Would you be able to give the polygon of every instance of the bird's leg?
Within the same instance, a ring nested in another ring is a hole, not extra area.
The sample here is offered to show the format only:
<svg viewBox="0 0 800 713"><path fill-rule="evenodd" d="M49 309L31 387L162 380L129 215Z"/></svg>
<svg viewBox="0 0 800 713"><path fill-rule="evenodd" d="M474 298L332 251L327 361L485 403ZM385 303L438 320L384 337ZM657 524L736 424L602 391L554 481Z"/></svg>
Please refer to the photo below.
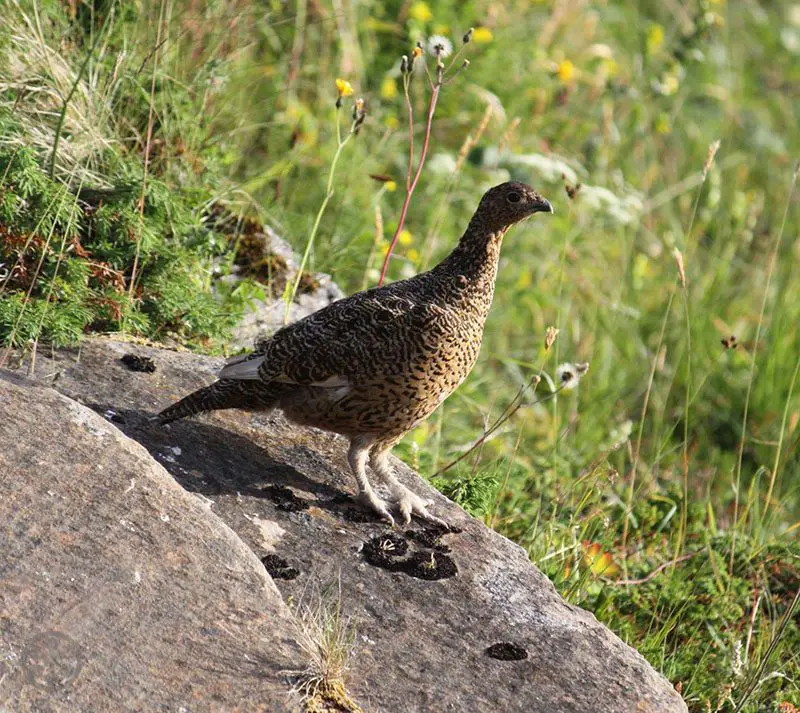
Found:
<svg viewBox="0 0 800 713"><path fill-rule="evenodd" d="M373 490L367 477L366 466L371 444L365 443L359 439L352 439L348 453L348 461L357 481L358 487L358 500L376 512L393 526L394 520L383 501Z"/></svg>
<svg viewBox="0 0 800 713"><path fill-rule="evenodd" d="M447 529L447 524L427 511L427 508L433 501L426 501L400 483L389 460L390 448L382 448L371 453L370 464L375 473L387 484L407 526L410 522L412 514Z"/></svg>

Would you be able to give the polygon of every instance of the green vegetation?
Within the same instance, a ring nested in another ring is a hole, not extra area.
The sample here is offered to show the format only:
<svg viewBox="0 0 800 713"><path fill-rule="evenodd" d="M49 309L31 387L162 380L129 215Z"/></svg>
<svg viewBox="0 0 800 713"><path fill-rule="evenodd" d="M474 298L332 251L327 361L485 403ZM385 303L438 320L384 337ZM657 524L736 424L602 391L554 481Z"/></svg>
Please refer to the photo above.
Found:
<svg viewBox="0 0 800 713"><path fill-rule="evenodd" d="M74 341L84 331L121 331L218 350L257 284L225 281L239 243L237 229L220 228L220 211L269 223L307 255L309 269L328 271L348 292L375 284L403 205L409 156L401 56L436 32L459 46L469 26L477 27L463 53L472 64L440 89L426 162L388 270L392 280L429 267L453 246L484 188L510 178L529 181L555 204L555 215L518 226L508 237L481 358L468 382L403 443L403 458L431 476L457 458L506 412L481 445L435 479L437 486L522 546L568 599L590 609L678 686L692 711L790 711L800 704L800 545L800 356L800 286L794 264L800 256L797 161L800 156L800 4L787 0L761 4L698 0L661 4L600 0L421 2L390 0L306 2L79 0L12 0L0 38L0 341L22 347ZM416 67L409 88L415 116L415 157L419 160L430 90L421 66ZM576 389L551 395L557 365L587 361L591 367ZM356 97L366 98L366 121L336 156ZM337 77L354 87L336 114ZM550 325L561 330L548 350L544 335Z"/></svg>

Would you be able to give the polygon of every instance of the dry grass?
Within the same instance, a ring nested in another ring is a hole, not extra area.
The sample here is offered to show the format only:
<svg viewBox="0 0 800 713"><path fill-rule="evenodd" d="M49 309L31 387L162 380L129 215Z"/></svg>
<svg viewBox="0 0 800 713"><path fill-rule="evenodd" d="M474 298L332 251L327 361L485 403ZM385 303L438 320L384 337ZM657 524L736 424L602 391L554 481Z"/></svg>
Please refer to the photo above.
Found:
<svg viewBox="0 0 800 713"><path fill-rule="evenodd" d="M343 609L341 585L339 580L322 592L314 583L309 587L294 609L300 632L299 642L307 661L306 669L289 672L294 681L294 689L303 699L309 713L333 710L351 713L361 713L361 709L346 690L346 682L352 661L356 637L355 631Z"/></svg>
<svg viewBox="0 0 800 713"><path fill-rule="evenodd" d="M23 137L0 137L0 142L31 146L50 155L60 135L53 174L59 179L77 181L96 187L109 187L99 166L103 155L118 142L113 112L113 100L119 85L124 56L118 56L115 61L116 72L110 77L100 69L105 49L102 36L97 37L93 47L85 49L94 57L85 56L83 65L76 65L60 47L48 44L36 4L21 6L18 0L11 0L12 7L4 12L8 41L0 49L0 108L10 109L26 129Z"/></svg>

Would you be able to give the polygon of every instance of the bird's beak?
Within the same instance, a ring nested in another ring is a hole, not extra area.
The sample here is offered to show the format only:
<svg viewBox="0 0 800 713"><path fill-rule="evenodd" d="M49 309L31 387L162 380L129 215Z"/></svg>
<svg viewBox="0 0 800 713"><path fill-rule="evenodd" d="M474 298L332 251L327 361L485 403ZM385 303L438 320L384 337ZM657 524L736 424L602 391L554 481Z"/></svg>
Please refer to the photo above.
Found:
<svg viewBox="0 0 800 713"><path fill-rule="evenodd" d="M539 212L554 213L553 207L549 201L543 198L539 198L531 207L531 214Z"/></svg>

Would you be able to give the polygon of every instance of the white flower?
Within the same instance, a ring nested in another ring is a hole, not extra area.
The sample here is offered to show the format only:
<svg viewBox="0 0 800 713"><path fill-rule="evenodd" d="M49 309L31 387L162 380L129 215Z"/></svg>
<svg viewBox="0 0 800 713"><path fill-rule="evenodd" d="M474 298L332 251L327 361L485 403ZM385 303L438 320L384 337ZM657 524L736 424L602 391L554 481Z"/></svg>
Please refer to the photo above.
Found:
<svg viewBox="0 0 800 713"><path fill-rule="evenodd" d="M566 362L559 365L556 370L556 377L557 387L567 390L572 390L577 386L582 376L586 374L589 368L589 362L584 362L575 364Z"/></svg>
<svg viewBox="0 0 800 713"><path fill-rule="evenodd" d="M427 49L428 53L443 59L450 55L453 49L452 44L449 39L441 35L432 35L427 42Z"/></svg>

